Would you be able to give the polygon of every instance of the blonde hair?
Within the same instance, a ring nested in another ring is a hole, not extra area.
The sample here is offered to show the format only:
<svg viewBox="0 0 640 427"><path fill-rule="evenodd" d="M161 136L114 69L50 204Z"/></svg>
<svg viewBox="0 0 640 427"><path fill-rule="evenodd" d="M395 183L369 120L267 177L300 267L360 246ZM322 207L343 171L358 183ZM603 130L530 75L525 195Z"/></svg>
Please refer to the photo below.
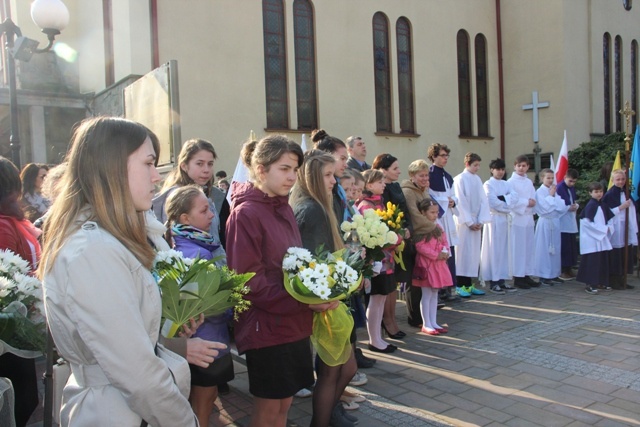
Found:
<svg viewBox="0 0 640 427"><path fill-rule="evenodd" d="M111 117L97 117L85 120L77 127L72 138L70 150L66 158L68 165L60 184L61 192L51 208L50 216L44 227L43 254L38 273L41 278L51 269L59 253L69 236L80 228L77 219L82 209L89 205L91 209L88 219L96 222L126 247L146 268L151 268L155 254L147 239L144 214L135 208L128 181L128 157L143 145L147 138L151 140L156 156L159 154L159 145L157 137L148 129L142 125L129 120Z"/></svg>
<svg viewBox="0 0 640 427"><path fill-rule="evenodd" d="M611 176L618 175L622 175L626 177L626 172L622 169L616 169L611 172Z"/></svg>
<svg viewBox="0 0 640 427"><path fill-rule="evenodd" d="M172 247L171 230L172 224L178 223L179 218L182 214L190 212L193 207L195 198L200 195L206 196L200 187L196 185L188 185L178 188L169 195L166 202L166 211L167 219L165 223L167 230L165 234L165 239Z"/></svg>
<svg viewBox="0 0 640 427"><path fill-rule="evenodd" d="M199 152L203 150L212 153L214 161L217 159L217 155L213 146L210 142L203 139L192 139L185 141L181 149L176 167L170 172L166 179L161 192L163 192L172 187L177 186L182 186L194 183L194 180L189 177L186 171L182 169L183 165L187 165L192 158ZM212 176L206 186L209 190L215 180L215 176Z"/></svg>
<svg viewBox="0 0 640 427"><path fill-rule="evenodd" d="M255 182L257 176L256 171L257 166L263 166L267 172L271 165L277 162L284 154L289 153L296 155L298 159L298 168L302 165L304 157L301 147L292 140L283 135L269 135L259 141L246 141L243 146L241 152L241 158L249 170L251 180Z"/></svg>
<svg viewBox="0 0 640 427"><path fill-rule="evenodd" d="M331 233L334 246L334 250L341 249L344 245L341 237L338 231L338 221L333 210L333 197L328 193L324 183L323 172L324 167L329 164L335 164L336 160L333 156L326 152L317 149L306 152L303 164L298 171L298 176L297 181L291 193L289 201L291 206L295 206L305 199L310 198L317 202L321 207L327 219Z"/></svg>
<svg viewBox="0 0 640 427"><path fill-rule="evenodd" d="M423 159L419 159L414 161L409 165L408 169L408 173L411 177L412 176L420 172L425 170L427 171L429 170L429 166L427 162Z"/></svg>

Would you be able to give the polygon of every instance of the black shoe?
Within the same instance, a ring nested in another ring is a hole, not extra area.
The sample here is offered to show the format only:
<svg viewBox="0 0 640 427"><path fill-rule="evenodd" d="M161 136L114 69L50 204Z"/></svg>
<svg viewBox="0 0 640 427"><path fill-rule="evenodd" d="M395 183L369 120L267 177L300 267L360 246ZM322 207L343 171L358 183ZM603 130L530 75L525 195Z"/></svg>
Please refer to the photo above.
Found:
<svg viewBox="0 0 640 427"><path fill-rule="evenodd" d="M397 346L390 344L388 344L386 348L382 349L380 349L370 344L369 343L368 348L368 349L373 352L384 353L392 353L397 350Z"/></svg>
<svg viewBox="0 0 640 427"><path fill-rule="evenodd" d="M377 360L368 358L363 354L361 349L357 348L356 348L355 352L355 356L357 364L358 369L367 369L373 367Z"/></svg>
<svg viewBox="0 0 640 427"><path fill-rule="evenodd" d="M384 325L385 324L382 324L382 328L386 333L388 337L392 339L399 340L405 337L406 337L406 333L400 330L396 333L395 334L391 334Z"/></svg>
<svg viewBox="0 0 640 427"><path fill-rule="evenodd" d="M539 287L541 283L534 280L529 276L525 276L525 280L526 284L533 288Z"/></svg>
<svg viewBox="0 0 640 427"><path fill-rule="evenodd" d="M514 280L514 285L516 288L525 289L530 289L531 287L526 283L525 278L517 277L515 277Z"/></svg>
<svg viewBox="0 0 640 427"><path fill-rule="evenodd" d="M228 383L218 384L218 391L219 395L226 395L230 393L230 389Z"/></svg>

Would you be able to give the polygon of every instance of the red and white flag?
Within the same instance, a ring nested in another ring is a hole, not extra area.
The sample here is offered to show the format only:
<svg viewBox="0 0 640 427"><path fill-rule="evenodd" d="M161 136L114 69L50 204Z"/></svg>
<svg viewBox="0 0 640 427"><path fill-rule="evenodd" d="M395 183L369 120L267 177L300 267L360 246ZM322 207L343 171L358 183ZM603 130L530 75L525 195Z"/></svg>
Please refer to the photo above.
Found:
<svg viewBox="0 0 640 427"><path fill-rule="evenodd" d="M567 140L566 129L564 132L564 139L559 153L558 160L555 173L556 181L559 183L563 181L565 176L568 169L568 155Z"/></svg>

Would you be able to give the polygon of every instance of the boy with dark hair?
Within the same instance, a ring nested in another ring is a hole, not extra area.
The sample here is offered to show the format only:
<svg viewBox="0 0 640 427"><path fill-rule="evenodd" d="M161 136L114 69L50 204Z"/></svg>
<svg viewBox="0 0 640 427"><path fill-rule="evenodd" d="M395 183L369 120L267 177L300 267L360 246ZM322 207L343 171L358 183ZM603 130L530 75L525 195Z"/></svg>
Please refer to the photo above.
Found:
<svg viewBox="0 0 640 427"><path fill-rule="evenodd" d="M535 195L536 193L532 181L526 176L529 168L529 162L527 156L521 155L515 158L514 167L514 172L508 181L518 196L518 200L511 212L512 219L511 238L511 269L514 279L514 286L519 288L526 289L533 287L539 287L540 283L528 277L533 274L534 246L534 208L536 204Z"/></svg>
<svg viewBox="0 0 640 427"><path fill-rule="evenodd" d="M577 241L578 227L576 217L576 212L579 206L577 202L577 197L575 187L576 182L579 176L578 171L574 169L568 169L563 181L557 184L556 192L564 201L565 205L569 206L568 210L560 218L561 246L561 268L562 272L559 278L565 280L571 280L576 278L573 268L577 264L578 252L578 245Z"/></svg>
<svg viewBox="0 0 640 427"><path fill-rule="evenodd" d="M491 178L485 182L483 186L490 207L491 221L485 224L483 229L480 272L483 280L490 282L490 292L498 294L517 291L517 289L506 284L506 280L511 278L509 270L510 247L509 236L509 216L518 199L518 195L503 178L505 174L505 162L498 158L490 163Z"/></svg>
<svg viewBox="0 0 640 427"><path fill-rule="evenodd" d="M610 238L613 232L613 226L610 221L615 215L602 202L604 191L603 185L598 182L591 182L588 187L591 198L581 213L580 228L580 248L581 260L577 277L578 281L585 283L585 291L590 294L598 294L598 286L606 290L612 290L609 286L609 254L612 248Z"/></svg>
<svg viewBox="0 0 640 427"><path fill-rule="evenodd" d="M481 231L484 224L491 221L489 205L486 194L484 193L482 181L477 174L480 166L481 159L479 155L469 152L464 156L465 170L454 178L454 191L458 199L457 232L459 237L456 253L457 291L462 297L473 295L484 295L485 291L475 288L472 280L477 279L479 273L481 242Z"/></svg>

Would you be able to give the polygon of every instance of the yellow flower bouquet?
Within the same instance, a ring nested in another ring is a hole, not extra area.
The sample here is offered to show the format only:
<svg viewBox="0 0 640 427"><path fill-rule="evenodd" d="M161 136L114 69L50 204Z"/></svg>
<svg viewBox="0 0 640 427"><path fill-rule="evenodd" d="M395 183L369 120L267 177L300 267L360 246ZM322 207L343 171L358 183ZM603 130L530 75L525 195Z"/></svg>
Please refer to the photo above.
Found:
<svg viewBox="0 0 640 427"><path fill-rule="evenodd" d="M358 288L362 279L360 274L352 267L361 263L360 253L351 253L344 249L332 253L320 250L314 257L306 248L290 247L283 260L284 284L286 290L296 300L305 304L319 304L344 299ZM349 341L354 322L348 307L343 302L336 309L314 314L312 335L311 340L320 358L329 366L336 366L344 363L349 359L351 352L351 345Z"/></svg>
<svg viewBox="0 0 640 427"><path fill-rule="evenodd" d="M395 231L398 235L403 236L405 235L404 222L405 224L404 214L398 207L398 206L390 202L387 202L385 210L378 209L375 211L377 215L381 217L384 222L386 223L390 230ZM402 269L406 271L402 255L405 245L404 241L395 248L394 255L394 260Z"/></svg>

